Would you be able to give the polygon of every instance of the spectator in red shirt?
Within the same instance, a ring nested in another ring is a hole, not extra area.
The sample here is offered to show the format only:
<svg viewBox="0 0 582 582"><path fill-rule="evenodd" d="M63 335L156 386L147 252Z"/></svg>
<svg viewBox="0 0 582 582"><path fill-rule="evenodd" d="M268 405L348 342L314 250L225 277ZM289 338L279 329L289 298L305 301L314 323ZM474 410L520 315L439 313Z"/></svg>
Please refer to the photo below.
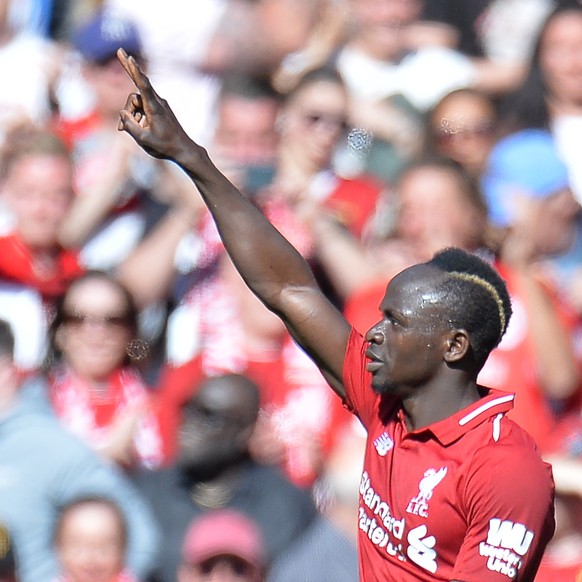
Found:
<svg viewBox="0 0 582 582"><path fill-rule="evenodd" d="M48 314L55 298L64 291L69 281L84 271L76 251L63 249L59 241L60 230L73 198L73 165L67 146L53 133L27 126L13 132L2 153L1 189L5 204L5 228L0 240L0 313L12 324L16 337L16 364L23 369L30 370L38 366L44 354L44 338Z"/></svg>

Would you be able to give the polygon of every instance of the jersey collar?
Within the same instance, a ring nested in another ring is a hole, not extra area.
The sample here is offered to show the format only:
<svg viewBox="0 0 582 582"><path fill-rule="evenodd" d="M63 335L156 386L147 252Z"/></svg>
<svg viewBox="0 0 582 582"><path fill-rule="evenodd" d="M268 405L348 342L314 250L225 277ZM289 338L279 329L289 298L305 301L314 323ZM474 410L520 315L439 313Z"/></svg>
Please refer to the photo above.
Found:
<svg viewBox="0 0 582 582"><path fill-rule="evenodd" d="M487 388L487 394L476 402L445 419L418 430L408 433L408 436L418 435L423 433L429 431L445 446L453 442L477 426L489 419L500 414L504 414L513 408L514 402L515 394Z"/></svg>

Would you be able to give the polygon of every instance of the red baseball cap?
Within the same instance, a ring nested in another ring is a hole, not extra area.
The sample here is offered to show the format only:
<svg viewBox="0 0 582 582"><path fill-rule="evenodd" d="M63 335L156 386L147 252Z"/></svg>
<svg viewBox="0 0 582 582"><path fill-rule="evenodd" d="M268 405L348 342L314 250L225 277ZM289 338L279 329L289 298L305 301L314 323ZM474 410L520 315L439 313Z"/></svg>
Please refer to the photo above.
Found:
<svg viewBox="0 0 582 582"><path fill-rule="evenodd" d="M238 557L259 571L263 568L265 561L265 555L261 533L257 525L248 517L242 513L231 509L224 509L210 512L193 521L186 533L182 549L182 557L184 561L193 564L200 564L213 557L222 555Z"/></svg>

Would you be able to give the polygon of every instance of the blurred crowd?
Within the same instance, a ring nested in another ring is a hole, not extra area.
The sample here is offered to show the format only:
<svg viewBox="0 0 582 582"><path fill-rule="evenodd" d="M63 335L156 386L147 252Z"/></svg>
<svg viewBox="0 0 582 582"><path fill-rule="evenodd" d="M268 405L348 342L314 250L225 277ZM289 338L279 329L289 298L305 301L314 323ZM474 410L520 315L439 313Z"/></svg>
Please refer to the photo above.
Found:
<svg viewBox="0 0 582 582"><path fill-rule="evenodd" d="M135 57L193 138L206 147L213 161L266 215L310 263L322 289L363 334L380 316L378 307L389 279L405 267L427 260L443 247L457 246L490 260L509 284L514 314L507 332L479 376L484 385L517 393L512 418L529 431L555 472L558 526L536 581L579 581L582 565L582 2L561 0L0 0L0 389L0 582L193 582L207 580L262 582L357 582L357 498L364 439L361 424L346 411L312 361L297 346L280 321L251 294L227 257L213 223L192 183L170 163L149 157L118 127L119 111L134 88L115 56L119 46Z"/></svg>

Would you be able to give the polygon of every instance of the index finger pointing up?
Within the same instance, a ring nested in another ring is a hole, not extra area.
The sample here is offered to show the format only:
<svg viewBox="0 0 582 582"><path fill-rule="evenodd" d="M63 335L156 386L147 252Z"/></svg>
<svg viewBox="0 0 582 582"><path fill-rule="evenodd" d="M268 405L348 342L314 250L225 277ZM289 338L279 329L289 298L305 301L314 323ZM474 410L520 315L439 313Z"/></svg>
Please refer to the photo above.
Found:
<svg viewBox="0 0 582 582"><path fill-rule="evenodd" d="M122 47L117 50L117 57L126 72L132 80L137 88L143 96L145 96L147 101L149 97L155 98L156 94L147 76L144 74L134 58L126 53Z"/></svg>

